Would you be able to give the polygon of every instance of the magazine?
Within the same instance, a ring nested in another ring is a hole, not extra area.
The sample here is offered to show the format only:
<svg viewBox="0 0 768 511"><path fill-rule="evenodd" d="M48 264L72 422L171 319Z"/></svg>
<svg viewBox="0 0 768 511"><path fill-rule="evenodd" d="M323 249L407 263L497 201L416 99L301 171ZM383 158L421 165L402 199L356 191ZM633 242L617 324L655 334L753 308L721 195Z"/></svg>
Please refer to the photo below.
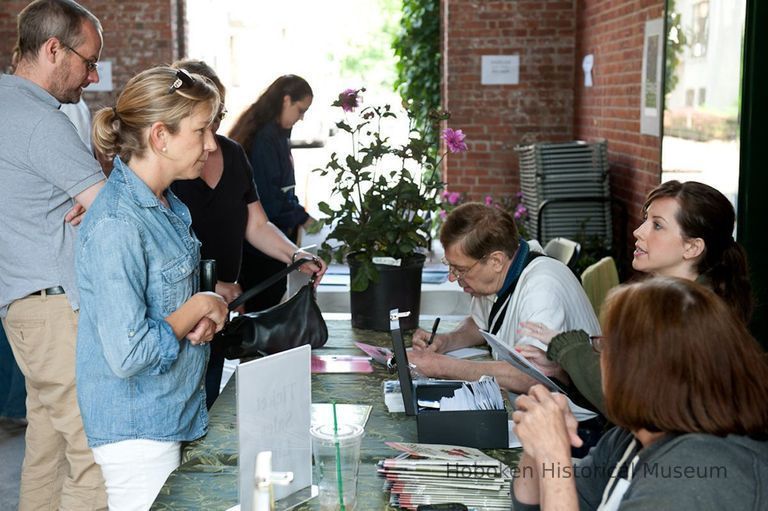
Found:
<svg viewBox="0 0 768 511"><path fill-rule="evenodd" d="M460 502L479 510L507 510L511 508L511 481L512 473L507 466L477 449L459 446L395 442L388 442L386 445L403 452L396 457L379 461L378 474L386 480L384 487L390 494L390 505L406 509L415 509L422 504L434 504Z"/></svg>
<svg viewBox="0 0 768 511"><path fill-rule="evenodd" d="M496 336L488 332L480 330L480 332L485 340L491 347L499 360L505 360L519 370L545 386L550 390L568 395L563 389L532 364L523 356L518 353L499 340Z"/></svg>

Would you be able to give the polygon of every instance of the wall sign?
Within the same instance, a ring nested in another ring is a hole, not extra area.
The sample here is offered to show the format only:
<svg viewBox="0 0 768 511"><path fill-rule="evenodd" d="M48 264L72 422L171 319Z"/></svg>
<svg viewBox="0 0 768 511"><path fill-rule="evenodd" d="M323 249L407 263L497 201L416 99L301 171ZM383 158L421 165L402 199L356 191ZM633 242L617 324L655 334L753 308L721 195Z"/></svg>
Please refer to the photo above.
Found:
<svg viewBox="0 0 768 511"><path fill-rule="evenodd" d="M519 55L483 55L481 63L481 85L494 85L519 84L519 70L520 60Z"/></svg>

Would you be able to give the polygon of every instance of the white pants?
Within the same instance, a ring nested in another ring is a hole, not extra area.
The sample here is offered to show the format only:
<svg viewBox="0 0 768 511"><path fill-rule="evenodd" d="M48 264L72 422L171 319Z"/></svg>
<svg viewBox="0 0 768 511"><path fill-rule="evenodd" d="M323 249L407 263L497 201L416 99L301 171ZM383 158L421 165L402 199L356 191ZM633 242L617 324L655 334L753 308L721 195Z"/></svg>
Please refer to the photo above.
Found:
<svg viewBox="0 0 768 511"><path fill-rule="evenodd" d="M109 511L148 511L170 473L180 465L181 451L180 442L163 442L139 439L122 441L93 448L94 459L101 467L105 482L108 500Z"/></svg>

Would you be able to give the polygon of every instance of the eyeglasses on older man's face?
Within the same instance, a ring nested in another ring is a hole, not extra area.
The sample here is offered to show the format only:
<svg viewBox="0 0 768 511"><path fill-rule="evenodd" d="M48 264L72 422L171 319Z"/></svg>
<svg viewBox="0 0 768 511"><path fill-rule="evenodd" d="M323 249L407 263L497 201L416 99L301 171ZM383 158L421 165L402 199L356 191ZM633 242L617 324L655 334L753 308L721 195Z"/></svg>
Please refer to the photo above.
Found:
<svg viewBox="0 0 768 511"><path fill-rule="evenodd" d="M441 262L448 267L449 274L458 280L463 280L476 266L487 258L487 255L477 260L472 264L468 267L464 268L457 266L455 266L451 263L444 257L441 258Z"/></svg>

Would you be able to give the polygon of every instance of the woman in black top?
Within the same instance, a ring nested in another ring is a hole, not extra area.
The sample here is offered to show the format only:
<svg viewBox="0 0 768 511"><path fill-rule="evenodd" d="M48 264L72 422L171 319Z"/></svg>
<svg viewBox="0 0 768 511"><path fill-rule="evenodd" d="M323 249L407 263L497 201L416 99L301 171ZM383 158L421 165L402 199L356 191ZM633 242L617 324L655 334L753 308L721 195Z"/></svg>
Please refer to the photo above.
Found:
<svg viewBox="0 0 768 511"><path fill-rule="evenodd" d="M289 141L291 129L303 116L312 103L313 97L312 89L303 78L293 75L284 75L275 80L257 100L240 117L230 132L230 136L245 148L254 171L254 178L260 192L261 202L268 218L275 225L292 241L296 242L299 228L311 224L313 220L299 203L295 193L295 176ZM263 281L281 269L282 263L273 259L271 255L245 244L240 282L246 287L251 287ZM286 278L246 303L246 311L262 310L278 303L286 290Z"/></svg>
<svg viewBox="0 0 768 511"><path fill-rule="evenodd" d="M261 203L259 194L254 183L250 164L243 148L235 141L217 134L215 140L219 150L210 153L200 177L190 181L176 181L172 186L173 191L189 208L195 233L201 241L201 259L216 259L217 278L216 291L229 303L242 293L243 289L238 282L241 264L242 249L244 240L272 258L280 266L274 273L285 267L300 249L268 220ZM213 342L211 346L211 355L206 376L207 404L209 408L218 395L224 360L224 347ZM174 67L182 68L210 79L219 90L222 108L211 130L215 133L225 113L224 104L225 88L213 70L205 62L194 60L185 60L174 63ZM319 261L318 266L306 264L301 270L309 274L316 273L319 281L326 269L325 262Z"/></svg>

